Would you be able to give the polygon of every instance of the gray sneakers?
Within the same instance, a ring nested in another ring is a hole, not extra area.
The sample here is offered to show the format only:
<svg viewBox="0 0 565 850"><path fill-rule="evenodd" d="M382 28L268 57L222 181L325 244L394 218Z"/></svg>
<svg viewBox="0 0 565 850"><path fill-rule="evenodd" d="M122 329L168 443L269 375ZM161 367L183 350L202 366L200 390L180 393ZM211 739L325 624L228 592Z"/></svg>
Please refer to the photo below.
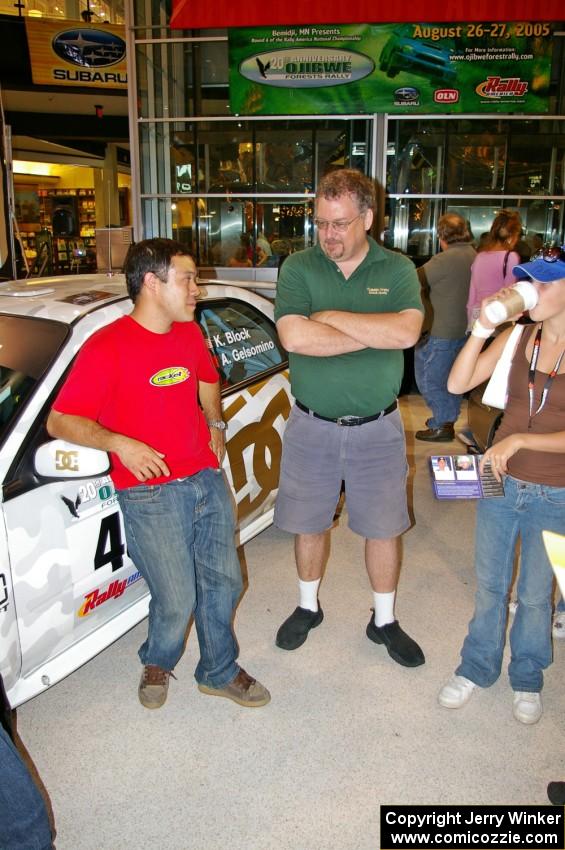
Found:
<svg viewBox="0 0 565 850"><path fill-rule="evenodd" d="M438 701L444 708L458 709L462 707L468 702L477 686L475 683L465 677L458 675L453 675L442 688L438 695Z"/></svg>
<svg viewBox="0 0 565 850"><path fill-rule="evenodd" d="M478 687L475 683L465 677L458 675L453 675L438 693L438 701L444 708L458 709L464 706ZM513 716L517 721L528 725L537 723L542 715L542 705L540 692L513 692Z"/></svg>
<svg viewBox="0 0 565 850"><path fill-rule="evenodd" d="M166 702L170 675L175 678L173 673L165 670L156 665L145 665L143 669L139 685L138 692L139 699L142 705L149 709L158 709Z"/></svg>
<svg viewBox="0 0 565 850"><path fill-rule="evenodd" d="M513 701L513 715L516 720L524 724L528 725L537 723L541 718L543 709L540 692L514 692Z"/></svg>
<svg viewBox="0 0 565 850"><path fill-rule="evenodd" d="M223 688L215 688L202 684L198 684L199 690L204 694L228 698L242 706L247 707L260 707L266 705L271 699L269 691L263 685L253 678L244 670L240 668L238 673L234 679Z"/></svg>

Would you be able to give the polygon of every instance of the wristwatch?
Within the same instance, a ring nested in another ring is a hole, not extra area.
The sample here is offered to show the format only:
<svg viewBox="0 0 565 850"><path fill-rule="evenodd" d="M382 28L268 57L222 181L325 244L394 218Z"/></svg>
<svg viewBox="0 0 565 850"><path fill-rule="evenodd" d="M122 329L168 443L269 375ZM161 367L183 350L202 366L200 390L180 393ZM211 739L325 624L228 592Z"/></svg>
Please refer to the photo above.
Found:
<svg viewBox="0 0 565 850"><path fill-rule="evenodd" d="M207 425L211 428L215 428L221 431L223 431L227 429L227 424L222 420L216 420L212 421L208 421Z"/></svg>

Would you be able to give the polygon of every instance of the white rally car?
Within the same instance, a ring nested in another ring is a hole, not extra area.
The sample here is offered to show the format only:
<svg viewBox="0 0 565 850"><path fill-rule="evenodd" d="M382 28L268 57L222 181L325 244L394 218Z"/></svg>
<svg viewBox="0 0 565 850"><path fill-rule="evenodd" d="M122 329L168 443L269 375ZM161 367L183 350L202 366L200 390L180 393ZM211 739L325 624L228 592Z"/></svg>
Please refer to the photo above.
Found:
<svg viewBox="0 0 565 850"><path fill-rule="evenodd" d="M81 344L96 330L131 310L123 276L85 275L0 283L0 479L2 486L0 525L0 671L12 708L41 692L87 661L147 615L148 588L128 556L120 511L108 471L110 462L106 453L48 438L44 423L54 398ZM224 417L228 425L225 470L237 504L239 543L243 543L270 524L278 483L283 430L292 405L286 355L276 335L271 301L244 287L210 282L202 291L197 316L221 375Z"/></svg>

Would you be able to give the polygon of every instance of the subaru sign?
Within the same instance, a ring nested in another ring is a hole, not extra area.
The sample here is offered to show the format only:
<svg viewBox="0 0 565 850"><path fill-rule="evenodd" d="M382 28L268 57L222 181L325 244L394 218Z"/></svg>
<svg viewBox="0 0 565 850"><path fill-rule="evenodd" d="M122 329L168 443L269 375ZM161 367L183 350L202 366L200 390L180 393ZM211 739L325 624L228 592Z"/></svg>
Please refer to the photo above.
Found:
<svg viewBox="0 0 565 850"><path fill-rule="evenodd" d="M74 65L89 68L97 68L110 66L119 62L125 57L126 45L123 39L111 31L89 28L74 28L59 33L53 38L52 45L53 50L58 57Z"/></svg>

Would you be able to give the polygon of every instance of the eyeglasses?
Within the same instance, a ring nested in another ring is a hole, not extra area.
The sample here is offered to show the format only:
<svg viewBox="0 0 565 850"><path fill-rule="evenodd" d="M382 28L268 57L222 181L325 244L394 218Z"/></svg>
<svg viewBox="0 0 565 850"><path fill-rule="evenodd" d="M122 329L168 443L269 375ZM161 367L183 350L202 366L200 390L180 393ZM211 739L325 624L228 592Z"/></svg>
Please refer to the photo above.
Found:
<svg viewBox="0 0 565 850"><path fill-rule="evenodd" d="M314 223L319 231L325 231L332 227L336 232L341 233L346 232L352 223L361 217L365 215L364 211L349 221L340 220L336 221L331 221L315 218Z"/></svg>
<svg viewBox="0 0 565 850"><path fill-rule="evenodd" d="M549 246L541 249L531 256L531 260L543 259L546 262L553 263L559 260L565 262L565 246L561 247L557 246Z"/></svg>

